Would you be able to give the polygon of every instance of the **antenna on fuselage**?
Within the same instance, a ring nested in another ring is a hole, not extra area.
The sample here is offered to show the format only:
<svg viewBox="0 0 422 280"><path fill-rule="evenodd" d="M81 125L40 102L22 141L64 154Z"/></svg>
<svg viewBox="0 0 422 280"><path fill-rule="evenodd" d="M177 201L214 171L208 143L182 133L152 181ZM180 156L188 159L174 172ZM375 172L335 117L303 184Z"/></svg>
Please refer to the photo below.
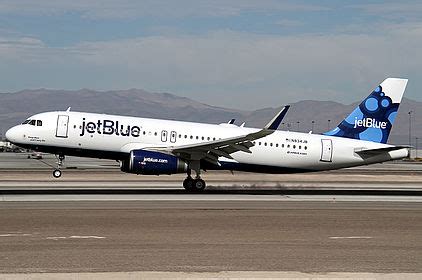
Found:
<svg viewBox="0 0 422 280"><path fill-rule="evenodd" d="M68 107L66 111L66 112L70 112L71 108L72 107Z"/></svg>

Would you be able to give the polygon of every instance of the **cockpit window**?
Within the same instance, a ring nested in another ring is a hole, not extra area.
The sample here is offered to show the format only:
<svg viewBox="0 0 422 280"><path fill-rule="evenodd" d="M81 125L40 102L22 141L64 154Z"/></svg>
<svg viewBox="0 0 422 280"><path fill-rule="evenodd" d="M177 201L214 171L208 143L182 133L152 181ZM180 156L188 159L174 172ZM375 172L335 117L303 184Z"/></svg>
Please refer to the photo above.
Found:
<svg viewBox="0 0 422 280"><path fill-rule="evenodd" d="M35 126L42 126L42 121L40 120L33 120L27 119L29 120L25 120L22 124L27 124Z"/></svg>

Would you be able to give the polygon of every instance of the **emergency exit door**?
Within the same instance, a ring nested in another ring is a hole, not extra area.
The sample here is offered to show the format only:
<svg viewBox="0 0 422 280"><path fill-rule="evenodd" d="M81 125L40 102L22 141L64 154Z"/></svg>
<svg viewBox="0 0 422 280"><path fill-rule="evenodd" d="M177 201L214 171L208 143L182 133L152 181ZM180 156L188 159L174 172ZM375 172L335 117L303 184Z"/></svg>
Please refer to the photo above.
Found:
<svg viewBox="0 0 422 280"><path fill-rule="evenodd" d="M59 115L57 120L56 137L67 138L68 136L68 128L69 116L65 115Z"/></svg>
<svg viewBox="0 0 422 280"><path fill-rule="evenodd" d="M327 162L332 162L332 156L333 152L332 141L331 139L323 139L321 140L322 146L321 153L321 157L320 161Z"/></svg>

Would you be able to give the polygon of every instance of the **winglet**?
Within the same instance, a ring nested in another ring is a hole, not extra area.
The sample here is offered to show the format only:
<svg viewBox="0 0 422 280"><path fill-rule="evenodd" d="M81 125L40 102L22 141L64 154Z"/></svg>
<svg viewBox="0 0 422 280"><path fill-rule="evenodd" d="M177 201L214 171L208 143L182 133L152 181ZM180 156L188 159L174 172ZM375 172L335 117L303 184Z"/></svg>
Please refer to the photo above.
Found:
<svg viewBox="0 0 422 280"><path fill-rule="evenodd" d="M276 114L273 118L264 128L264 129L271 130L277 130L277 129L281 123L290 107L290 105L286 105L281 111Z"/></svg>

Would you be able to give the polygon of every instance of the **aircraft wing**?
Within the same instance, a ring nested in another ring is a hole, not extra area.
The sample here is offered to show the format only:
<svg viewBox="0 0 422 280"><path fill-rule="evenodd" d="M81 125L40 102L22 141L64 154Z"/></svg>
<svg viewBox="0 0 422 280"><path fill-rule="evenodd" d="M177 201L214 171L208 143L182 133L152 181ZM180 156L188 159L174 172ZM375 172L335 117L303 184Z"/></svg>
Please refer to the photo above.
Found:
<svg viewBox="0 0 422 280"><path fill-rule="evenodd" d="M170 153L186 160L199 160L203 159L219 166L218 157L222 156L227 158L232 159L231 153L240 151L248 153L251 153L250 147L254 146L253 141L262 138L271 134L277 129L288 110L290 106L285 106L282 110L278 112L268 124L258 131L244 135L221 139L213 141L177 146L163 147L145 148L147 150Z"/></svg>

